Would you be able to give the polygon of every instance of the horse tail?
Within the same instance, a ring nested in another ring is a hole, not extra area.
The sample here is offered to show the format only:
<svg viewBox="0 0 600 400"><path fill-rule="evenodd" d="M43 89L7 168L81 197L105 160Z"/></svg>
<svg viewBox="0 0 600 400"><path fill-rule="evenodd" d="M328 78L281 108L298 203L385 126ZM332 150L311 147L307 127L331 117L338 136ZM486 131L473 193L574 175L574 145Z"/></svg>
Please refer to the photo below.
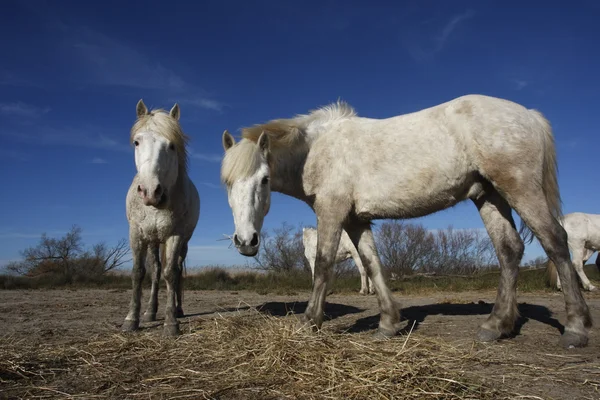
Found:
<svg viewBox="0 0 600 400"><path fill-rule="evenodd" d="M562 204L558 182L558 169L554 138L551 126L548 120L537 110L530 110L538 123L541 130L543 143L542 178L542 188L546 201L548 207L554 218L560 221L562 214ZM519 232L526 243L531 243L533 236L529 229L522 220Z"/></svg>
<svg viewBox="0 0 600 400"><path fill-rule="evenodd" d="M166 248L164 243L161 243L159 246L160 258L161 267L164 268L165 268L166 262Z"/></svg>
<svg viewBox="0 0 600 400"><path fill-rule="evenodd" d="M556 266L552 260L548 260L546 268L546 282L548 286L552 288L556 288L557 287L557 283L558 277Z"/></svg>

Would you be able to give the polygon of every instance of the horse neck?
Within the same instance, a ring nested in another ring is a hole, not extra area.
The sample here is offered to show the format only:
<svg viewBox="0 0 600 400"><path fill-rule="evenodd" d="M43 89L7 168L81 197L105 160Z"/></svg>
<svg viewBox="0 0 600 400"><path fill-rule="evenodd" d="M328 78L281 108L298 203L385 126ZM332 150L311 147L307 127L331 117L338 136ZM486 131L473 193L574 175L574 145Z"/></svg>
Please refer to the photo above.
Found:
<svg viewBox="0 0 600 400"><path fill-rule="evenodd" d="M271 175L271 190L277 192L296 198L305 202L312 207L313 202L312 197L306 194L303 187L303 172L304 166L309 150L309 142L307 141L294 147L293 152L288 149L278 151L273 154L272 170Z"/></svg>

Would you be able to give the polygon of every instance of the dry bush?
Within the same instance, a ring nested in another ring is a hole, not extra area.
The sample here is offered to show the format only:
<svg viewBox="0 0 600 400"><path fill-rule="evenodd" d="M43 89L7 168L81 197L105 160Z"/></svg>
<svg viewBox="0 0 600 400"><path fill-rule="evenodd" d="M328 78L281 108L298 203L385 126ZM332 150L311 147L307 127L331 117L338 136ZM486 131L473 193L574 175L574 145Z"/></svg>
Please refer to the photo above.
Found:
<svg viewBox="0 0 600 400"><path fill-rule="evenodd" d="M195 321L185 326L185 334L175 340L165 339L152 332L91 337L76 343L34 344L12 338L0 338L0 373L4 395L11 398L131 398L270 399L483 399L514 398L512 393L500 391L484 384L477 376L466 372L468 362L481 362L476 351L452 346L442 341L422 336L406 336L384 341L373 341L369 334L340 334L324 332L314 336L295 330L295 318L276 318L254 311L250 313Z"/></svg>
<svg viewBox="0 0 600 400"><path fill-rule="evenodd" d="M296 229L295 227L284 222L281 227L273 229L273 236L269 235L266 231L263 232L259 252L254 258L257 268L267 271L281 273L305 269L304 260L304 251L302 239L302 228Z"/></svg>
<svg viewBox="0 0 600 400"><path fill-rule="evenodd" d="M412 274L416 272L443 274L471 274L489 266L494 262L495 258L494 248L488 235L480 230L455 230L451 227L433 232L418 224L412 224L401 221L390 221L382 224L376 231L376 245L384 268L388 273L403 276Z"/></svg>
<svg viewBox="0 0 600 400"><path fill-rule="evenodd" d="M24 260L8 264L6 268L10 272L32 278L40 278L45 276L55 280L59 276L63 283L71 283L75 281L85 281L98 278L107 272L115 269L128 262L129 246L126 240L122 239L113 247L109 247L104 243L98 243L89 250L85 250L81 234L83 229L75 225L61 238L50 238L44 233L41 237L38 245L25 249L21 253Z"/></svg>

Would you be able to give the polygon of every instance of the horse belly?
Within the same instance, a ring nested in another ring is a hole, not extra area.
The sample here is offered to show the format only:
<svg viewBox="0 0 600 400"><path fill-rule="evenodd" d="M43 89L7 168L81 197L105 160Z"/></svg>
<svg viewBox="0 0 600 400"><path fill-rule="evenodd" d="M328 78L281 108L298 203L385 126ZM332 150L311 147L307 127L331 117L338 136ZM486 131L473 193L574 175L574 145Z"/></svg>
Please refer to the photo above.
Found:
<svg viewBox="0 0 600 400"><path fill-rule="evenodd" d="M361 189L355 188L355 211L358 216L371 219L392 218L412 218L422 216L451 207L469 197L474 185L478 183L478 177L475 171L469 169L466 158L458 157L444 161L436 160L432 162L421 161L414 164L397 164L395 168L388 168L364 174L361 180Z"/></svg>

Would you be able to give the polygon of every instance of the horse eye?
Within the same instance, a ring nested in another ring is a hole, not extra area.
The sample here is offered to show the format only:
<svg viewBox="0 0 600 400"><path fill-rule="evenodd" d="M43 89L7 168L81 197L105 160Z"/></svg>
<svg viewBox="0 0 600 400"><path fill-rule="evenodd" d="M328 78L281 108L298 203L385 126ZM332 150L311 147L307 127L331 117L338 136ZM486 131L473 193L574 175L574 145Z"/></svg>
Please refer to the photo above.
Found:
<svg viewBox="0 0 600 400"><path fill-rule="evenodd" d="M137 147L139 144L140 143L136 140L135 142L134 140L134 145Z"/></svg>
<svg viewBox="0 0 600 400"><path fill-rule="evenodd" d="M172 143L170 144L169 145L169 149L174 151L175 149L175 147L173 143Z"/></svg>
<svg viewBox="0 0 600 400"><path fill-rule="evenodd" d="M270 177L266 176L262 179L261 184L263 184L264 185L268 183L269 182L269 178Z"/></svg>

